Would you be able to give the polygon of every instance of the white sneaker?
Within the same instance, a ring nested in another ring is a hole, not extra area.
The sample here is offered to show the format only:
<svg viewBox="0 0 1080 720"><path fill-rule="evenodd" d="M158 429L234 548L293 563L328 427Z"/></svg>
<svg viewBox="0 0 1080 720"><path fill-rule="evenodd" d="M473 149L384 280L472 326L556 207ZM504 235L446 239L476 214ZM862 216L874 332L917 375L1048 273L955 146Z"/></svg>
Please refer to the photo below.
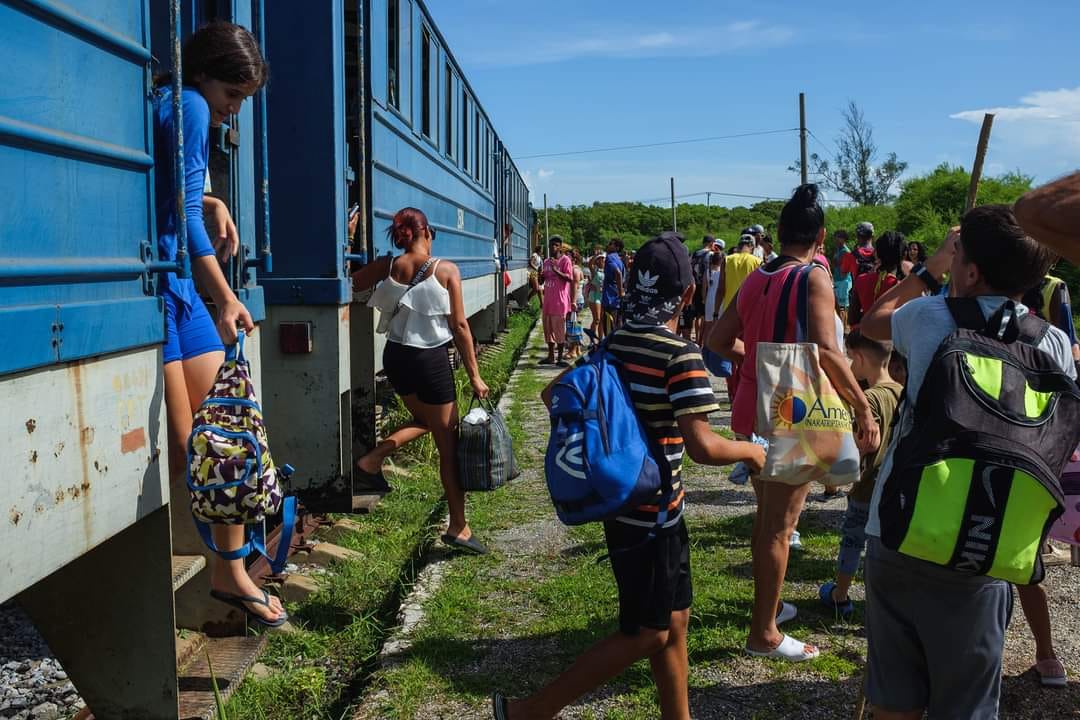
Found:
<svg viewBox="0 0 1080 720"><path fill-rule="evenodd" d="M803 546L800 537L800 533L796 530L792 532L791 538L789 544L789 548L793 550L803 550Z"/></svg>

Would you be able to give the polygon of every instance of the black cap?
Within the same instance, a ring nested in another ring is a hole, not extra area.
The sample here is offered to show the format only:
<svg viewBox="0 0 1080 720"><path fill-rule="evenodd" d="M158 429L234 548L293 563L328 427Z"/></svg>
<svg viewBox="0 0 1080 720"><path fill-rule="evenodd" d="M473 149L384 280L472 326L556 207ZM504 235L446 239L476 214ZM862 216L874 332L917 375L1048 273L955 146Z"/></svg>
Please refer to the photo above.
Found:
<svg viewBox="0 0 1080 720"><path fill-rule="evenodd" d="M693 282L689 253L683 244L684 237L677 232L667 231L642 245L634 255L634 264L628 280L628 288L625 308L629 320L653 324L665 323L673 317L678 307L682 295Z"/></svg>

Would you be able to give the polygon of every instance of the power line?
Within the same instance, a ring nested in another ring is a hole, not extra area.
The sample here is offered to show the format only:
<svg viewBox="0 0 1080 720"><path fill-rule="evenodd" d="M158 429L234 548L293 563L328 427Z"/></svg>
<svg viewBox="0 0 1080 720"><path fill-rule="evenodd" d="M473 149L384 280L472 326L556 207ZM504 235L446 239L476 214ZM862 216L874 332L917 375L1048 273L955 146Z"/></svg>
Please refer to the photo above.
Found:
<svg viewBox="0 0 1080 720"><path fill-rule="evenodd" d="M822 148L826 153L830 152L829 148L819 139L813 131L808 128L807 131L811 136ZM834 143L833 147L833 151L835 151L837 155L840 154Z"/></svg>
<svg viewBox="0 0 1080 720"><path fill-rule="evenodd" d="M595 148L582 150L528 155L524 156L517 156L517 160L558 157L596 153L638 149L715 141L722 140L796 132L800 128L789 128L773 130L748 132L744 133L669 141L631 145Z"/></svg>

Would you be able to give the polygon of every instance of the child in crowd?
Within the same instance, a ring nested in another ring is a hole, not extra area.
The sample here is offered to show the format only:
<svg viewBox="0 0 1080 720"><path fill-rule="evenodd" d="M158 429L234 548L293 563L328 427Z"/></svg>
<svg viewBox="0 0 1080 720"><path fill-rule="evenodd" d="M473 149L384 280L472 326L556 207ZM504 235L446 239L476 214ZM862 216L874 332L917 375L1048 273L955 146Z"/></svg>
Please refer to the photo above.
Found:
<svg viewBox="0 0 1080 720"><path fill-rule="evenodd" d="M680 467L684 451L698 464L722 465L742 460L759 473L764 463L764 450L753 443L727 440L710 430L708 414L718 409L699 347L677 334L679 313L695 297L689 255L678 234L670 231L648 242L636 254L626 293L626 320L607 349L621 362L637 416L664 451L676 495L668 510L668 520L651 540L659 510L657 504L639 506L604 524L605 537L619 596L619 630L585 652L567 670L529 698L511 701L497 691L492 697L494 719L553 718L568 704L614 677L635 662L648 657L660 699L661 715L665 720L689 720L687 630L692 593L688 533L682 516L683 506ZM545 404L550 404L551 390L562 374L541 394Z"/></svg>
<svg viewBox="0 0 1080 720"><path fill-rule="evenodd" d="M890 374L891 346L865 337L855 329L846 338L846 350L856 379L867 384L866 398L881 431L881 444L863 457L859 481L849 490L847 508L843 522L841 543L838 555L836 580L822 585L819 590L821 602L845 619L850 618L855 607L847 593L859 564L866 540L865 529L870 502L881 463L891 437L891 422L899 402L903 388Z"/></svg>

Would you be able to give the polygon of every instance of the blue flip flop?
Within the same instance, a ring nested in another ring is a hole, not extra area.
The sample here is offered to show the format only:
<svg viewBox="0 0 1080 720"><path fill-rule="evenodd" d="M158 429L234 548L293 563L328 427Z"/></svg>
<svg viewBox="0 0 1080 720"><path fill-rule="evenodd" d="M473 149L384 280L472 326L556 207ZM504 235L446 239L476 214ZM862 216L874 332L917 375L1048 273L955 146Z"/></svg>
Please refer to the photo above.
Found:
<svg viewBox="0 0 1080 720"><path fill-rule="evenodd" d="M846 620L850 619L854 611L854 603L849 597L847 601L840 603L833 600L832 593L836 586L835 582L829 581L820 586L819 591L819 597L823 605L829 608L841 617Z"/></svg>
<svg viewBox="0 0 1080 720"><path fill-rule="evenodd" d="M290 618L283 608L280 615L275 621L268 621L247 607L246 603L250 603L270 607L269 592L262 590L262 598L255 596L241 596L211 589L210 594L212 598L232 606L242 611L255 623L271 628L281 627Z"/></svg>
<svg viewBox="0 0 1080 720"><path fill-rule="evenodd" d="M509 716L508 705L508 700L502 693L495 691L492 695L492 711L494 720L507 720Z"/></svg>

